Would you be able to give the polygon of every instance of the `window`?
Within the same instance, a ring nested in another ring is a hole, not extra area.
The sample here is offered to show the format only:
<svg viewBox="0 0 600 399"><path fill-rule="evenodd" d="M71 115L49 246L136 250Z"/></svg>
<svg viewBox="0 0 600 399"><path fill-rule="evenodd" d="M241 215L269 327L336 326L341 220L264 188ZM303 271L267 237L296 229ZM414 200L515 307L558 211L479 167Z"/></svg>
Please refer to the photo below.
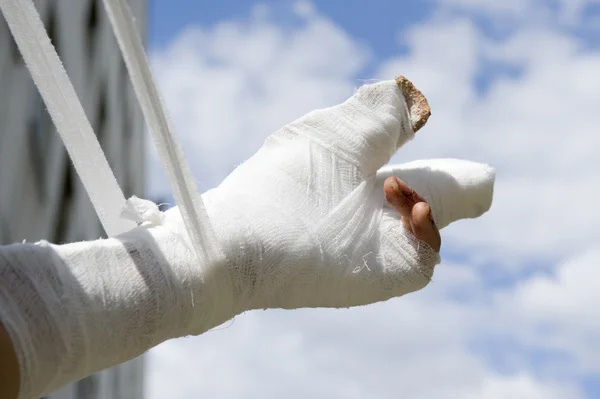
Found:
<svg viewBox="0 0 600 399"><path fill-rule="evenodd" d="M136 156L131 155L136 149L132 148L134 144L131 119L135 116L130 112L131 106L129 102L129 93L131 89L131 85L125 63L121 57L120 64L120 73L119 73L121 97L121 129L122 149L121 153L122 161L122 174L123 178L122 185L125 196L128 197L134 194L134 187L132 179L137 170L132 169L134 159L136 159Z"/></svg>
<svg viewBox="0 0 600 399"><path fill-rule="evenodd" d="M79 399L99 399L99 386L96 375L91 375L77 382L75 398Z"/></svg>
<svg viewBox="0 0 600 399"><path fill-rule="evenodd" d="M108 98L106 90L107 85L105 82L100 89L96 116L95 121L93 128L101 144L102 144L102 141L108 120Z"/></svg>
<svg viewBox="0 0 600 399"><path fill-rule="evenodd" d="M50 139L54 132L53 123L46 109L44 103L36 88L33 101L33 114L27 126L27 138L32 168L36 185L36 193L39 201L45 200L46 190L46 179L45 172L48 160L48 148Z"/></svg>
<svg viewBox="0 0 600 399"><path fill-rule="evenodd" d="M14 38L11 33L11 38L9 39L10 43L10 51L13 63L16 65L22 63L22 56L14 39ZM10 32L7 32L8 33L10 34ZM8 31L8 27L7 30Z"/></svg>
<svg viewBox="0 0 600 399"><path fill-rule="evenodd" d="M56 226L54 230L55 234L52 241L58 244L67 243L68 237L70 216L71 212L74 194L74 180L76 179L74 167L71 164L69 159L64 160L62 188L59 194L60 196L60 204L58 207L58 212Z"/></svg>
<svg viewBox="0 0 600 399"><path fill-rule="evenodd" d="M41 96L36 88L34 88L34 97L32 102L33 106L32 115L28 123L27 128L29 151L31 158L31 162L37 189L37 196L39 201L44 201L46 194L46 180L45 171L47 166L48 158L47 154L51 139L55 133L53 123ZM60 47L57 17L55 9L50 2L45 23L45 27L51 40L60 56Z"/></svg>
<svg viewBox="0 0 600 399"><path fill-rule="evenodd" d="M47 31L49 37L60 56L60 47L58 25L59 25L58 18L53 2L49 2L48 14L45 20L45 27Z"/></svg>
<svg viewBox="0 0 600 399"><path fill-rule="evenodd" d="M7 244L9 243L11 238L10 235L8 220L4 217L0 217L0 244Z"/></svg>
<svg viewBox="0 0 600 399"><path fill-rule="evenodd" d="M100 30L100 12L101 14L100 5L100 0L90 0L88 4L87 15L85 22L86 41L87 45L87 49L92 55L95 51L96 43L98 34Z"/></svg>

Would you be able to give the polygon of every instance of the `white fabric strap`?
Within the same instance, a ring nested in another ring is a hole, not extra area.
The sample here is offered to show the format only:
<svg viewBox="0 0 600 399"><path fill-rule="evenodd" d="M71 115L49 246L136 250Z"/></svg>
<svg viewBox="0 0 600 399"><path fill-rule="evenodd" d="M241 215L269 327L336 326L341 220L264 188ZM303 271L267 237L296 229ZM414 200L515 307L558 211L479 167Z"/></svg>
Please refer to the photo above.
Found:
<svg viewBox="0 0 600 399"><path fill-rule="evenodd" d="M120 212L125 203L125 198L107 161L68 76L31 0L0 0L0 7L34 81L44 101L69 154L105 230L110 237L127 231L136 226L134 222L120 218Z"/></svg>
<svg viewBox="0 0 600 399"><path fill-rule="evenodd" d="M199 265L213 264L224 261L224 257L218 244L200 194L197 189L190 169L185 159L185 155L177 143L173 133L174 129L153 78L140 36L135 28L133 16L125 0L104 0L104 4L123 55L137 97L146 121L153 138L160 160L165 170L176 201L178 205L196 253L199 258Z"/></svg>

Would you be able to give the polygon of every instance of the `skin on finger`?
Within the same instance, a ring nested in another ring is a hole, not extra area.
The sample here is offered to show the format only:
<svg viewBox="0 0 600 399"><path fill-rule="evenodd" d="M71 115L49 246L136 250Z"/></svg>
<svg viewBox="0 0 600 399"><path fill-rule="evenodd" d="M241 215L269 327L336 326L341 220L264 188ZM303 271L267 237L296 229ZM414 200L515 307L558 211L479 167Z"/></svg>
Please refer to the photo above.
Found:
<svg viewBox="0 0 600 399"><path fill-rule="evenodd" d="M424 202L419 202L413 206L412 212L411 223L413 233L416 237L426 242L437 252L439 252L441 247L441 237L439 231L436 226L431 215L431 211L429 205Z"/></svg>
<svg viewBox="0 0 600 399"><path fill-rule="evenodd" d="M420 195L413 190L404 182L396 177L388 177L384 183L384 192L386 200L400 213L402 222L404 227L418 238L427 243L435 250L439 252L441 245L441 238L439 232L432 218L429 206Z"/></svg>
<svg viewBox="0 0 600 399"><path fill-rule="evenodd" d="M398 205L403 207L405 211L400 213L406 217L410 217L410 210L417 202L426 202L423 197L406 184L404 181L394 176L391 176L386 179L384 183L384 192L388 201L398 199L403 203ZM409 205L409 209L405 208Z"/></svg>
<svg viewBox="0 0 600 399"><path fill-rule="evenodd" d="M403 191L408 187L403 181L394 177L388 177L384 183L384 192L386 200L399 212L401 216L410 219L412 208L415 203L411 196L407 196Z"/></svg>
<svg viewBox="0 0 600 399"><path fill-rule="evenodd" d="M402 184L407 185L403 182L395 177L389 177L384 183L384 192L386 200L400 213L402 223L404 228L412 232L412 227L410 224L410 220L412 209L414 203L411 198L410 198L402 194Z"/></svg>

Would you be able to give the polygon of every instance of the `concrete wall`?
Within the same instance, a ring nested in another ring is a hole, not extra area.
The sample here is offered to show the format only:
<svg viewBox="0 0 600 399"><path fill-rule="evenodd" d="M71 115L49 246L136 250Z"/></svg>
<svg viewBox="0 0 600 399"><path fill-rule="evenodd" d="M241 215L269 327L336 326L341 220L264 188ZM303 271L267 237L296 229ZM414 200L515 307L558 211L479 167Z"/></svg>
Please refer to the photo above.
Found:
<svg viewBox="0 0 600 399"><path fill-rule="evenodd" d="M62 143L50 119L12 38L4 19L0 16L0 244L44 239L57 243L98 238L105 235L89 199L72 166ZM144 198L144 124L120 53L101 0L36 0L36 6L55 45L122 189L127 197L134 194ZM136 359L131 362L89 377L48 397L56 399L135 399L143 396L143 359ZM146 0L129 0L140 30L144 34L146 15Z"/></svg>

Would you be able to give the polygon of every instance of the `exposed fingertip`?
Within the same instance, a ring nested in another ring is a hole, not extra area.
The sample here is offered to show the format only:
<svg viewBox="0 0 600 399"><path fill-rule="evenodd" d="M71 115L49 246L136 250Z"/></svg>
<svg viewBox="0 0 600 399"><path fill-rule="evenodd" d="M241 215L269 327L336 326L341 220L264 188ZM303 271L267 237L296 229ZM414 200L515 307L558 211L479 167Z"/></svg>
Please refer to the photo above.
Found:
<svg viewBox="0 0 600 399"><path fill-rule="evenodd" d="M434 250L439 251L441 244L441 240L439 232L434 222L429 205L424 202L419 202L413 206L411 215L413 232L416 237L428 243Z"/></svg>
<svg viewBox="0 0 600 399"><path fill-rule="evenodd" d="M413 221L416 222L425 222L430 220L431 209L430 209L429 205L425 202L417 202L413 207L411 216Z"/></svg>
<svg viewBox="0 0 600 399"><path fill-rule="evenodd" d="M386 200L391 203L398 200L397 199L400 194L400 188L397 177L391 176L386 179L384 183L384 191Z"/></svg>
<svg viewBox="0 0 600 399"><path fill-rule="evenodd" d="M394 178L397 182L399 190L403 195L407 197L411 197L415 192L407 183L400 179L396 177Z"/></svg>
<svg viewBox="0 0 600 399"><path fill-rule="evenodd" d="M412 198L407 196L402 193L402 185L407 185L401 180L395 177L389 177L384 183L384 191L386 199L400 215L410 220L411 218L412 206L415 204Z"/></svg>

